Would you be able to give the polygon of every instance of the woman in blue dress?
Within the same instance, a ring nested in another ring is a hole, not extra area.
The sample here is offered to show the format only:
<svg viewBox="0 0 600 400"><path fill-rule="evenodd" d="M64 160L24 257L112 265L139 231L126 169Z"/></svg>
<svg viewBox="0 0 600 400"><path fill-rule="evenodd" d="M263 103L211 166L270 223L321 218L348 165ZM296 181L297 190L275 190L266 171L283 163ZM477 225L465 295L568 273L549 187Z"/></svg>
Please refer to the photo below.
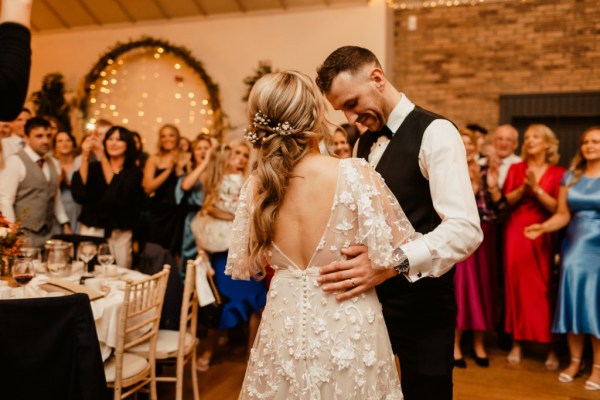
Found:
<svg viewBox="0 0 600 400"><path fill-rule="evenodd" d="M175 196L177 204L182 204L186 209L183 231L180 268L182 279L185 278L186 264L188 260L196 258L198 252L193 234L191 230L191 223L195 215L200 211L205 195L204 187L202 182L206 177L206 172L210 157L211 150L218 145L217 140L205 134L199 134L191 145L192 158L191 163L192 167L190 172L179 180L175 192Z"/></svg>
<svg viewBox="0 0 600 400"><path fill-rule="evenodd" d="M591 335L593 354L593 363L590 377L585 383L585 390L600 390L600 125L586 130L582 135L580 150L573 160L571 170L564 176L559 195L557 212L542 224L533 224L525 229L525 235L532 240L546 232L554 232L568 225L567 234L562 246L562 264L556 313L552 331L556 333L567 333L569 349L571 358L569 366L559 374L558 380L565 383L570 382L582 371L582 359L585 335Z"/></svg>

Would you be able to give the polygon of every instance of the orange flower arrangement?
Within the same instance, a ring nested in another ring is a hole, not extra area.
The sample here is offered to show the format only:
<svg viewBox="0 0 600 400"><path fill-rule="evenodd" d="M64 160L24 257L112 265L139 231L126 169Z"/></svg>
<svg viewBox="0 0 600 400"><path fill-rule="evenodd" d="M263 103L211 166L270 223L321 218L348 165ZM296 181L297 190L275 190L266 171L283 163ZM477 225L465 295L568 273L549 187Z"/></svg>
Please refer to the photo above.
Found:
<svg viewBox="0 0 600 400"><path fill-rule="evenodd" d="M0 211L0 257L10 257L12 258L21 256L21 246L23 245L22 230L18 223L12 223L6 220Z"/></svg>

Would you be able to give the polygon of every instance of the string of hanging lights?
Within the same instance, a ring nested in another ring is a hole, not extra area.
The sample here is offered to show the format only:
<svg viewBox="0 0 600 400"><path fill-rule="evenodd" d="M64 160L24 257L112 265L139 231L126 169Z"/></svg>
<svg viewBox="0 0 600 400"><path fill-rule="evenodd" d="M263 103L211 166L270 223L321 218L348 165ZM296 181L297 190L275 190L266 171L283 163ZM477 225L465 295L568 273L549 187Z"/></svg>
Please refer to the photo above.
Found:
<svg viewBox="0 0 600 400"><path fill-rule="evenodd" d="M485 3L512 1L516 0L386 0L387 5L394 10L398 10L422 8L449 7L471 5L473 6ZM527 0L517 0L523 2Z"/></svg>

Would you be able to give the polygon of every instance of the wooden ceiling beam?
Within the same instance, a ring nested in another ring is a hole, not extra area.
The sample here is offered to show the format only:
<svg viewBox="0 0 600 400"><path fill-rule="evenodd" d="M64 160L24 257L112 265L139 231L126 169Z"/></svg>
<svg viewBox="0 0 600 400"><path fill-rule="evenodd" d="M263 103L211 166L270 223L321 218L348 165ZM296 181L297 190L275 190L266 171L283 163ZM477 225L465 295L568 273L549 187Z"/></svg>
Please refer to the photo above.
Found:
<svg viewBox="0 0 600 400"><path fill-rule="evenodd" d="M171 19L171 18L164 7L159 0L153 0L154 3L158 9L164 19Z"/></svg>
<svg viewBox="0 0 600 400"><path fill-rule="evenodd" d="M244 13L247 13L247 8L242 2L242 0L235 0L235 2L240 10Z"/></svg>
<svg viewBox="0 0 600 400"><path fill-rule="evenodd" d="M208 16L208 12L207 12L205 7L201 2L201 0L192 0L193 4L195 5L199 12L205 16Z"/></svg>
<svg viewBox="0 0 600 400"><path fill-rule="evenodd" d="M102 21L96 16L92 10L88 7L86 3L83 2L83 0L77 0L77 2L81 7L90 17L97 25L103 25Z"/></svg>
<svg viewBox="0 0 600 400"><path fill-rule="evenodd" d="M113 0L121 10L126 16L128 18L129 22L137 22L135 18L132 15L125 7L121 1L122 0Z"/></svg>
<svg viewBox="0 0 600 400"><path fill-rule="evenodd" d="M48 9L56 18L65 28L71 28L70 24L61 16L47 0L41 0Z"/></svg>

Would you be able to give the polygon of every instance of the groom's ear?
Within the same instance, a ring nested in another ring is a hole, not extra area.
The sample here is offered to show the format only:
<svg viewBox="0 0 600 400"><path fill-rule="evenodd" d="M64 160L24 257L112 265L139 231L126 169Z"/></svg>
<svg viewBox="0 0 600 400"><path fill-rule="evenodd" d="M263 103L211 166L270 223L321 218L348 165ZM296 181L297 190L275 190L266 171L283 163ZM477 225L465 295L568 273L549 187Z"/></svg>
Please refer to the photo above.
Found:
<svg viewBox="0 0 600 400"><path fill-rule="evenodd" d="M381 69L376 67L372 69L369 75L370 80L375 86L379 91L382 91L385 86L386 82L385 76L382 70Z"/></svg>

